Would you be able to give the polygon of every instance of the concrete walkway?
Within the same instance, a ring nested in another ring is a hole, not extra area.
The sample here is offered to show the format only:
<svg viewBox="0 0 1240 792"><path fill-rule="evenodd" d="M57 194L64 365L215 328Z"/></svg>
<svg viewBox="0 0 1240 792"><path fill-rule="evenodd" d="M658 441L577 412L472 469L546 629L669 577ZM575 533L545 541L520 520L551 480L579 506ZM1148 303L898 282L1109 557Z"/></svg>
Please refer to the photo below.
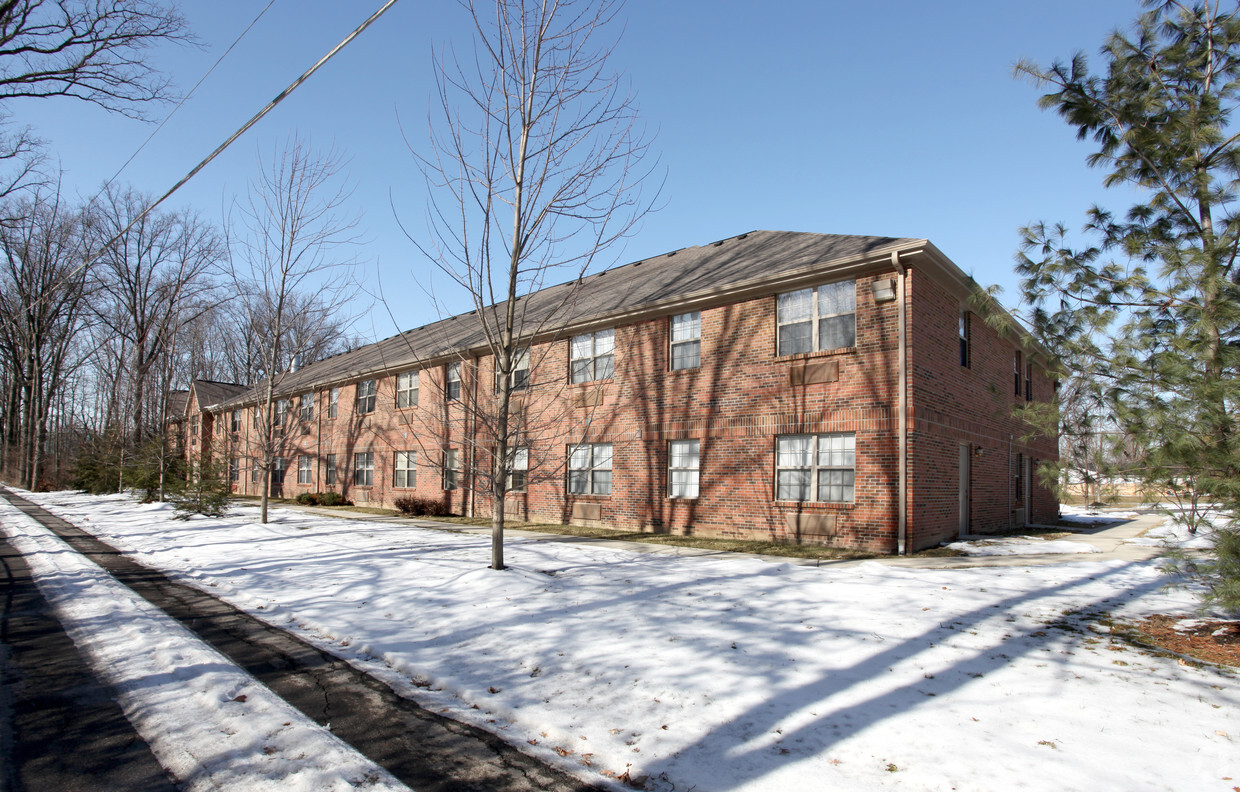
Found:
<svg viewBox="0 0 1240 792"><path fill-rule="evenodd" d="M1149 513L1109 526L1075 528L1064 540L1080 542L1098 548L1098 553L1068 553L986 556L889 556L858 560L811 559L735 552L601 538L595 538L527 531L511 527L505 530L505 535L538 541L599 544L641 553L693 557L747 557L775 563L820 567L845 567L874 563L914 569L949 569L1046 565L1085 561L1121 560L1126 561L1145 561L1163 554L1163 548L1124 543L1163 523L1164 514ZM491 528L436 521L432 519L368 514L288 503L278 506L335 518L365 520L484 535L489 535ZM998 538L990 535L963 536L964 541ZM1042 530L1071 530L1057 526L1038 525L1030 528ZM1105 511L1098 516L1106 518Z"/></svg>

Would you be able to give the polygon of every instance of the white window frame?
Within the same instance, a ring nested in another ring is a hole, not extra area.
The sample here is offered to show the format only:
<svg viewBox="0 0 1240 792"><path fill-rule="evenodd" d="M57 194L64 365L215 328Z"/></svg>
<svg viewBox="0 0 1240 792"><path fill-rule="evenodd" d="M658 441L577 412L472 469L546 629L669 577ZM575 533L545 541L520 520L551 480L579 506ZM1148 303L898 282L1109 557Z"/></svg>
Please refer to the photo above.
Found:
<svg viewBox="0 0 1240 792"><path fill-rule="evenodd" d="M851 279L824 284L820 286L779 294L777 298L777 356L804 354L835 349L848 349L856 346L856 281ZM851 343L841 345L835 344L825 346L822 331L823 322L836 322L844 317L845 338L851 337ZM792 348L791 342L797 338L790 333L792 327L809 324L810 331L808 348Z"/></svg>
<svg viewBox="0 0 1240 792"><path fill-rule="evenodd" d="M338 474L337 467L337 455L334 453L330 453L325 456L325 486L333 486L337 484L337 478Z"/></svg>
<svg viewBox="0 0 1240 792"><path fill-rule="evenodd" d="M525 447L509 448L510 458L509 471L507 479L506 491L512 493L526 492L528 484L529 450Z"/></svg>
<svg viewBox="0 0 1240 792"><path fill-rule="evenodd" d="M284 399L276 399L274 403L274 416L273 420L275 427L284 426L286 422L291 401Z"/></svg>
<svg viewBox="0 0 1240 792"><path fill-rule="evenodd" d="M313 420L314 408L314 399L312 393L307 393L300 396L299 410L300 420L308 422Z"/></svg>
<svg viewBox="0 0 1240 792"><path fill-rule="evenodd" d="M329 395L328 418L334 419L338 417L339 387L334 387L330 389Z"/></svg>
<svg viewBox="0 0 1240 792"><path fill-rule="evenodd" d="M357 414L369 414L375 412L377 400L377 379L370 379L357 382L355 408Z"/></svg>
<svg viewBox="0 0 1240 792"><path fill-rule="evenodd" d="M417 458L417 451L394 451L393 484L394 488L416 488Z"/></svg>
<svg viewBox="0 0 1240 792"><path fill-rule="evenodd" d="M670 317L670 340L669 361L671 370L687 370L701 368L701 311L688 312ZM678 351L681 355L678 359Z"/></svg>
<svg viewBox="0 0 1240 792"><path fill-rule="evenodd" d="M510 375L512 386L511 391L527 390L529 386L529 379L530 359L528 350L521 350L515 354L513 369ZM500 372L496 370L496 391L500 391Z"/></svg>
<svg viewBox="0 0 1240 792"><path fill-rule="evenodd" d="M420 383L420 371L411 371L398 374L396 378L396 408L403 408L418 406Z"/></svg>
<svg viewBox="0 0 1240 792"><path fill-rule="evenodd" d="M359 487L369 487L373 486L374 469L374 451L362 451L353 453L354 469L353 485Z"/></svg>
<svg viewBox="0 0 1240 792"><path fill-rule="evenodd" d="M782 501L840 503L855 503L856 460L855 447L856 436L854 432L777 435L775 446L776 473L775 478L775 500ZM803 490L804 497L800 497L793 487Z"/></svg>
<svg viewBox="0 0 1240 792"><path fill-rule="evenodd" d="M240 458L236 457L231 457L229 460L229 465L228 474L230 483L240 483Z"/></svg>
<svg viewBox="0 0 1240 792"><path fill-rule="evenodd" d="M230 431L234 433L238 433L241 431L242 423L241 412L238 410L232 410L230 417Z"/></svg>
<svg viewBox="0 0 1240 792"><path fill-rule="evenodd" d="M458 401L461 397L462 384L461 369L461 363L458 361L447 364L445 374L445 392L444 390L445 401Z"/></svg>
<svg viewBox="0 0 1240 792"><path fill-rule="evenodd" d="M568 447L568 466L567 489L569 495L582 495L611 496L613 487L614 448L612 443L588 443Z"/></svg>
<svg viewBox="0 0 1240 792"><path fill-rule="evenodd" d="M271 484L282 486L286 477L287 467L287 460L283 457L273 457L270 475Z"/></svg>
<svg viewBox="0 0 1240 792"><path fill-rule="evenodd" d="M442 488L446 491L457 490L459 486L458 453L456 449L444 449L443 453Z"/></svg>
<svg viewBox="0 0 1240 792"><path fill-rule="evenodd" d="M668 446L668 498L675 499L693 500L699 498L700 484L700 441L696 439L670 440Z"/></svg>
<svg viewBox="0 0 1240 792"><path fill-rule="evenodd" d="M615 369L615 329L605 329L589 333L580 334L570 339L570 381L575 384L614 378Z"/></svg>
<svg viewBox="0 0 1240 792"><path fill-rule="evenodd" d="M313 484L313 463L311 455L298 455L298 462L297 483L300 485L308 485Z"/></svg>

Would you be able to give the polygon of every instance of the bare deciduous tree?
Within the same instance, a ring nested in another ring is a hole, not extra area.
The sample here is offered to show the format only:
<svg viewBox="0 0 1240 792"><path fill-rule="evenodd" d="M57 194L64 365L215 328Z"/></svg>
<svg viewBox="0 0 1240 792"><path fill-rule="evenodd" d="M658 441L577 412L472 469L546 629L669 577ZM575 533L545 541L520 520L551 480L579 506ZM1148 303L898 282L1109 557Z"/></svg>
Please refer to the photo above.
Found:
<svg viewBox="0 0 1240 792"><path fill-rule="evenodd" d="M563 289L550 306L544 301L535 306L521 298L554 281L579 279L603 255L630 232L650 207L639 188L647 171L640 168L650 143L637 123L636 106L623 81L606 64L616 42L610 31L620 5L612 0L498 0L486 3L462 0L460 4L472 17L475 34L474 56L461 63L446 53L437 60L438 105L430 156L419 158L432 192L429 243L415 243L448 277L471 294L495 371L495 395L476 400L471 421L485 436L466 433L481 453L472 453L475 479L489 483L492 505L492 568L503 569L505 502L518 449L536 428L527 411L514 409L514 392L538 386L539 361L528 359L527 348L563 322L571 310L573 289Z"/></svg>
<svg viewBox="0 0 1240 792"><path fill-rule="evenodd" d="M354 232L358 220L345 209L351 192L342 182L343 161L335 152L316 153L308 142L294 136L264 164L239 211L239 223L231 224L233 280L240 294L240 305L262 366L261 396L255 408L257 417L259 466L264 482L261 495L261 522L266 523L272 471L282 440L277 434L276 390L280 373L287 370L293 360L302 360L323 339L323 329L341 326L341 316L350 295L347 288L355 258L343 251L357 242Z"/></svg>

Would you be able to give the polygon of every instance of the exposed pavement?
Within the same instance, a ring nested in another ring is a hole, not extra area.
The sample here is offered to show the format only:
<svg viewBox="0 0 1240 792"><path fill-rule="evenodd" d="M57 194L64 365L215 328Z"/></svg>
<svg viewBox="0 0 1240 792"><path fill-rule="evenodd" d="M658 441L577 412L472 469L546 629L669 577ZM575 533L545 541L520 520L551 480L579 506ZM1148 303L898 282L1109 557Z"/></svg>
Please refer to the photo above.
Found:
<svg viewBox="0 0 1240 792"><path fill-rule="evenodd" d="M56 533L71 546L185 626L321 726L330 722L333 733L418 792L475 792L509 790L513 792L582 791L596 788L519 752L494 735L425 710L374 679L288 633L265 624L219 600L143 566L31 502L0 488L0 495ZM103 786L31 783L12 790L158 789L136 785ZM113 700L114 714L106 728L125 733L122 742L136 737ZM33 739L24 721L13 721L14 743L20 745ZM92 746L89 740L61 745L70 755ZM58 648L59 654L78 655L71 642ZM15 698L22 698L23 689L14 689ZM96 692L107 690L95 682ZM64 713L77 713L70 705Z"/></svg>

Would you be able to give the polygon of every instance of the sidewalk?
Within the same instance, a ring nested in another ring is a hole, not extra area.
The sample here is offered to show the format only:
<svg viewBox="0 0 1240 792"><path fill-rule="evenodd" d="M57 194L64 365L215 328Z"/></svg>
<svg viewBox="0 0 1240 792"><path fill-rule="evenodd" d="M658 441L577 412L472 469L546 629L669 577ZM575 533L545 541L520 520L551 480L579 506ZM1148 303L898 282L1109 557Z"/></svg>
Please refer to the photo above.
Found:
<svg viewBox="0 0 1240 792"><path fill-rule="evenodd" d="M869 563L877 563L912 569L950 569L1050 565L1086 561L1120 560L1125 561L1144 561L1162 555L1162 548L1124 543L1161 524L1163 515L1152 512L1113 526L1077 529L1062 540L1081 542L1095 547L1102 552L987 556L885 556L871 559L853 560L811 559L653 544L615 539L582 537L505 528L505 535L536 541L601 544L640 553L693 557L716 556L748 557L776 563L818 567L846 567ZM377 515L286 503L278 506L323 516L416 526L430 529L489 535L489 526L470 526L424 518ZM996 538L989 535L971 535L962 538L966 541ZM1055 526L1031 526L1031 528L1056 530Z"/></svg>

